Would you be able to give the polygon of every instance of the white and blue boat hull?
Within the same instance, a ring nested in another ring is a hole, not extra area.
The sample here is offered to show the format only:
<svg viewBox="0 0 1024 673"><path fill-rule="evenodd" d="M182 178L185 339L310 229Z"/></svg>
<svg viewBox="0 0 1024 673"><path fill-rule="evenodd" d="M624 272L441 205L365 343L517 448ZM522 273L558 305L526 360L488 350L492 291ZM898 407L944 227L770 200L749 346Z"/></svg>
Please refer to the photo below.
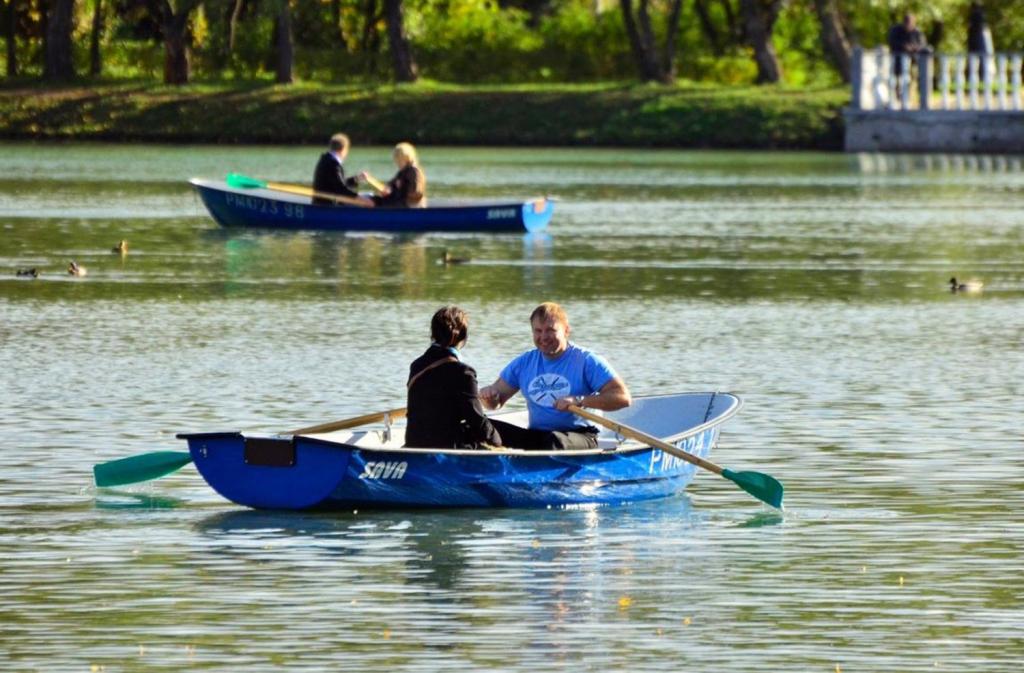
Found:
<svg viewBox="0 0 1024 673"><path fill-rule="evenodd" d="M517 450L481 451L393 448L375 431L307 436L252 436L239 433L209 433L178 435L187 440L196 467L209 484L226 499L248 507L274 509L398 507L561 507L592 504L609 505L669 496L683 490L694 477L694 465L659 449L632 443L619 443L613 436L601 435L601 447L595 450L546 452ZM739 409L740 399L728 393L690 393L681 395L639 398L631 408L608 416L648 432L673 426L679 431L659 434L661 438L696 456L707 458L719 437L721 424ZM685 418L686 427L658 415L675 413Z"/></svg>
<svg viewBox="0 0 1024 673"><path fill-rule="evenodd" d="M189 180L213 218L223 227L289 230L302 230L306 229L336 231L398 233L455 232L517 232L524 233L540 231L549 224L555 204L549 199L539 199L522 202L476 203L453 203L446 205L440 201L426 208L367 208L312 204L309 198L265 189L247 189L230 187L223 181L196 179Z"/></svg>

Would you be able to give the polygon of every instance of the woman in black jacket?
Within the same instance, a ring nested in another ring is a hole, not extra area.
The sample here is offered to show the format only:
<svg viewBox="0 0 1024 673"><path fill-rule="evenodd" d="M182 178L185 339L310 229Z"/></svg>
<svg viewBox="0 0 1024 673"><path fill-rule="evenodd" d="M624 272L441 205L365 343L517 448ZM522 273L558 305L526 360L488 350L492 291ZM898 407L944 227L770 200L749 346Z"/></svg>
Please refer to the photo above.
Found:
<svg viewBox="0 0 1024 673"><path fill-rule="evenodd" d="M403 142L395 146L392 157L398 171L388 183L382 183L366 171L362 171L358 177L367 182L379 193L371 198L376 207L407 208L422 208L427 206L426 189L426 177L420 165L415 147L411 143Z"/></svg>
<svg viewBox="0 0 1024 673"><path fill-rule="evenodd" d="M435 313L431 322L432 343L425 353L411 364L408 388L406 446L418 448L481 448L484 444L501 447L501 438L484 413L478 394L477 376L475 370L462 362L459 350L465 345L468 335L468 315L457 306L446 306Z"/></svg>

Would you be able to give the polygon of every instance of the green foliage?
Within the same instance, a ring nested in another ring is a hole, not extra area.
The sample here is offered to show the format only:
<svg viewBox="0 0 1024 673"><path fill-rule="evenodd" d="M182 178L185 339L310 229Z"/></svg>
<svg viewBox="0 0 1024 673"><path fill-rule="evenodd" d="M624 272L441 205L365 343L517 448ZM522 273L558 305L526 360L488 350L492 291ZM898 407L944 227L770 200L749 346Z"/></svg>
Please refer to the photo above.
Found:
<svg viewBox="0 0 1024 673"><path fill-rule="evenodd" d="M541 62L536 72L544 79L552 79L556 81L618 79L631 75L635 67L629 49L621 14L617 11L607 11L596 14L586 5L576 2L571 2L562 5L555 13L542 21L538 31L544 43L538 53Z"/></svg>
<svg viewBox="0 0 1024 673"><path fill-rule="evenodd" d="M997 51L1020 51L1024 45L1024 0L989 0L982 3L985 8L987 24L992 28L994 46Z"/></svg>
<svg viewBox="0 0 1024 673"><path fill-rule="evenodd" d="M774 39L782 66L786 83L795 86L835 86L841 83L839 76L826 61L822 54L820 27L816 14L810 9L809 5L788 4L781 13L774 32Z"/></svg>
<svg viewBox="0 0 1024 673"><path fill-rule="evenodd" d="M439 3L430 3L420 10L421 28L413 37L417 42L417 56L424 75L441 80L475 82L493 82L508 81L514 74L529 71L533 55L541 46L541 38L527 27L527 13L516 9L502 9L488 0L463 0L457 3L445 3L447 9L442 12Z"/></svg>
<svg viewBox="0 0 1024 673"><path fill-rule="evenodd" d="M590 82L636 78L636 68L617 2L606 0L598 12L592 0L552 0L538 3L489 0L404 0L406 27L422 76L439 81L469 83ZM293 19L296 76L304 80L374 84L390 81L391 69L381 0L289 0ZM233 50L228 49L228 23L236 0L207 0L191 17L194 77L208 81L241 80L264 82L273 75L268 65L273 25L282 0L244 0ZM732 17L721 0L706 0L711 30L700 21L694 0L683 0L679 32L676 38L676 67L680 80L736 85L753 82L756 73L750 48L741 41L732 0ZM106 0L102 47L105 78L161 80L163 68L160 28L144 0ZM963 51L969 0L836 0L856 44L871 47L885 43L889 27L906 10L917 12L920 27L928 34L941 20L945 37L940 47L945 51ZM774 43L782 63L786 85L804 87L833 86L840 79L822 52L819 23L811 0L787 0L775 26ZM998 50L1019 50L1024 42L1024 0L983 0ZM42 40L38 3L19 3L19 70L28 77L40 75ZM75 61L78 73L86 72L94 0L76 2ZM652 21L660 44L667 10L667 0L652 0ZM512 5L536 7L536 16Z"/></svg>
<svg viewBox="0 0 1024 673"><path fill-rule="evenodd" d="M689 80L730 85L737 85L751 83L756 77L756 66L751 55L745 50L738 50L737 55L719 56L704 54L685 59L680 63L679 74Z"/></svg>
<svg viewBox="0 0 1024 673"><path fill-rule="evenodd" d="M266 72L266 62L272 39L274 25L272 17L252 17L239 29L236 35L235 48L230 57L228 68L243 77L254 78Z"/></svg>
<svg viewBox="0 0 1024 673"><path fill-rule="evenodd" d="M291 11L296 44L312 51L336 52L337 49L345 50L347 46L342 39L342 33L340 25L335 25L331 2L315 0L304 0L291 3ZM351 13L358 6L353 3L344 4L344 9Z"/></svg>
<svg viewBox="0 0 1024 673"><path fill-rule="evenodd" d="M111 42L103 47L103 57L104 75L109 78L122 79L148 78L159 81L162 77L164 61L164 53L162 44L149 41L123 40Z"/></svg>
<svg viewBox="0 0 1024 673"><path fill-rule="evenodd" d="M575 85L540 85L456 87L434 83L368 89L361 86L279 85L263 84L213 84L177 87L126 85L97 85L69 106L66 92L41 89L27 98L22 91L0 92L0 127L12 138L63 138L190 142L320 143L340 126L358 143L390 144L400 138L426 144L607 145L675 147L840 148L842 135L840 109L849 97L845 88L798 92L774 87L690 85L670 86Z"/></svg>

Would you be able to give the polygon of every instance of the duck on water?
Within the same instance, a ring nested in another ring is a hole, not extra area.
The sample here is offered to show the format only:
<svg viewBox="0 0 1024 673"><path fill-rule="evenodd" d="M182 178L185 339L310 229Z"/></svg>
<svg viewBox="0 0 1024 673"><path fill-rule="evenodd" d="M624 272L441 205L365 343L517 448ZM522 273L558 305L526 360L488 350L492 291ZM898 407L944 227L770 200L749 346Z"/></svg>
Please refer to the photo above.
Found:
<svg viewBox="0 0 1024 673"><path fill-rule="evenodd" d="M979 292L982 290L984 283L977 280L970 280L962 282L958 282L956 277L951 277L949 282L950 286L950 291L954 293L962 292L965 293L974 293Z"/></svg>
<svg viewBox="0 0 1024 673"><path fill-rule="evenodd" d="M439 263L446 265L451 265L464 264L470 262L470 258L465 258L452 256L447 249L445 249Z"/></svg>

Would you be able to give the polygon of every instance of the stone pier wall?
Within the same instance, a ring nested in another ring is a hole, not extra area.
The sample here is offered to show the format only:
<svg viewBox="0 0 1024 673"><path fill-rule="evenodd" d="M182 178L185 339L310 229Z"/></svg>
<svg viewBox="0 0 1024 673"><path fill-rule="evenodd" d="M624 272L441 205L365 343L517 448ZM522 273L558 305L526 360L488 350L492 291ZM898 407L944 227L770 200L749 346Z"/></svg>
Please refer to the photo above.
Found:
<svg viewBox="0 0 1024 673"><path fill-rule="evenodd" d="M851 152L914 152L1024 154L1024 112L986 111L921 110L915 111L891 110L858 110L848 107L844 111L845 133L845 150Z"/></svg>
<svg viewBox="0 0 1024 673"><path fill-rule="evenodd" d="M1024 154L1024 94L1021 81L1023 57L1020 53L937 55L922 53L913 60L903 54L898 77L893 66L893 58L885 48L868 50L856 49L853 60L851 105L844 110L845 132L845 150L852 152L912 152Z"/></svg>

